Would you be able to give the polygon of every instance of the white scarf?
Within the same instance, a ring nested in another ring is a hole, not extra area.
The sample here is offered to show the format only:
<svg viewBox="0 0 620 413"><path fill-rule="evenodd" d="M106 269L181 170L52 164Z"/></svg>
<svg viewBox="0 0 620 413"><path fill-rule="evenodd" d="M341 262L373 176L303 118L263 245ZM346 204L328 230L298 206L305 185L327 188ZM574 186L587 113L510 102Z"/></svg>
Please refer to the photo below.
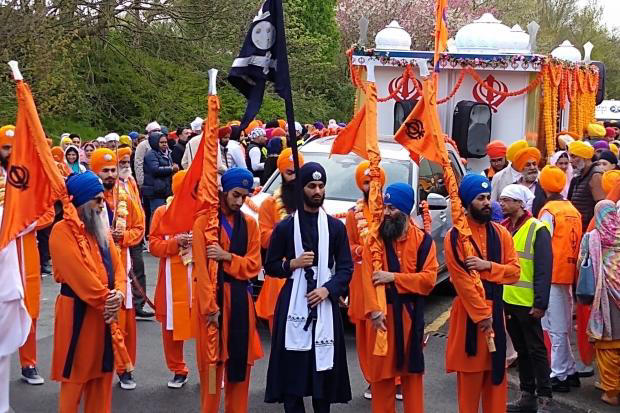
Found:
<svg viewBox="0 0 620 413"><path fill-rule="evenodd" d="M310 328L305 332L303 328L306 323L309 313L308 302L306 297L307 291L307 281L305 277L303 268L298 268L292 273L293 284L286 322L285 337L285 348L290 351L310 351L312 347L312 329ZM316 366L316 371L325 371L333 368L334 361L334 338L332 304L330 300L326 299L319 304L317 310L317 318L314 342ZM317 283L317 288L323 286L331 277L329 266L329 233L327 216L324 210L320 208L318 219L318 267L313 267L314 272ZM304 251L302 244L299 220L299 215L294 213L294 233L295 255L300 256Z"/></svg>

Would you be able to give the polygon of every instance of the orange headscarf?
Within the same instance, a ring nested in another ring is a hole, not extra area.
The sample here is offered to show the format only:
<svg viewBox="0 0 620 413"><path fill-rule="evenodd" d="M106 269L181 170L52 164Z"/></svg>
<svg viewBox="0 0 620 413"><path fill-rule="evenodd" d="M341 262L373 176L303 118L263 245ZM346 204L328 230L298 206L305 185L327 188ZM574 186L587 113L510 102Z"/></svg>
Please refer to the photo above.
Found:
<svg viewBox="0 0 620 413"><path fill-rule="evenodd" d="M56 162L63 162L64 158L64 152L60 146L55 146L51 148L51 152L53 157Z"/></svg>
<svg viewBox="0 0 620 413"><path fill-rule="evenodd" d="M92 152L90 160L90 166L92 171L97 174L100 173L103 168L107 167L116 166L117 162L115 153L111 150L107 148L99 148Z"/></svg>
<svg viewBox="0 0 620 413"><path fill-rule="evenodd" d="M357 167L355 173L355 178L357 186L361 190L366 180L370 179L368 175L369 174L370 162L366 160L360 163ZM381 187L385 186L386 177L385 170L380 166L380 177Z"/></svg>

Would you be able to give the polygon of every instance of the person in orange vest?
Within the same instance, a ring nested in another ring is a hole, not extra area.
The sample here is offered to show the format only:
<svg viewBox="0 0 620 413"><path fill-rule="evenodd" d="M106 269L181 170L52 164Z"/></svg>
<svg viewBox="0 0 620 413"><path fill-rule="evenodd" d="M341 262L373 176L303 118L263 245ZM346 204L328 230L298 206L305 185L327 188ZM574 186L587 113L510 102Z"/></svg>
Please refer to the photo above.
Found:
<svg viewBox="0 0 620 413"><path fill-rule="evenodd" d="M502 226L491 221L491 184L486 177L474 174L464 176L459 188L459 196L467 212L467 221L472 233L472 239L476 256L465 256L462 243L458 240L458 231L454 228L449 231L444 241L446 262L457 295L452 306L446 354L446 368L448 373L457 372L459 413L478 413L481 404L484 413L506 412L507 386L505 374L506 356L506 335L503 310L503 285L517 282L520 277L520 266L511 234ZM487 336L494 332L497 351L491 354L487 345ZM481 281L475 282L469 271L478 271Z"/></svg>
<svg viewBox="0 0 620 413"><path fill-rule="evenodd" d="M410 217L414 205L415 195L413 188L405 183L396 183L387 187L384 197L385 211L379 234L385 249L382 270L378 271L373 270L369 244L364 244L362 278L365 316L370 320L372 327L366 336L368 374L372 390L372 413L395 413L396 378L400 376L405 412L425 412L423 383L424 363L423 349L424 343L424 296L429 295L435 285L439 266L436 257L435 245L430 235L417 227ZM387 353L384 357L372 354L379 330L387 332ZM381 311L376 290L377 285L384 285L387 314Z"/></svg>
<svg viewBox="0 0 620 413"><path fill-rule="evenodd" d="M193 263L192 254L192 232L180 233L170 237L158 235L154 233L172 200L170 196L166 205L156 209L152 220L149 251L154 256L159 258L159 270L155 293L156 319L161 323L163 347L167 367L174 375L167 385L174 389L182 388L187 381L189 371L183 355L184 341L194 337L191 320L192 284ZM172 188L173 196L181 187L187 171L183 170L176 173L172 179Z"/></svg>
<svg viewBox="0 0 620 413"><path fill-rule="evenodd" d="M345 222L352 258L354 262L354 269L351 281L349 285L348 308L348 317L355 326L356 336L356 348L361 371L366 381L370 383L368 372L368 364L367 359L369 351L366 347L367 337L372 325L366 317L364 309L364 295L362 281L362 255L368 232L368 223L370 219L368 206L369 186L370 179L369 174L370 161L363 161L357 167L355 173L355 180L358 187L363 192L363 197L357 201L355 206L348 210ZM370 384L363 394L366 399L372 399ZM384 169L381 167L381 188L385 183L386 178ZM396 397L402 399L402 393L397 389Z"/></svg>
<svg viewBox="0 0 620 413"><path fill-rule="evenodd" d="M119 323L125 336L125 343L133 365L136 365L137 338L135 312L133 301L130 273L131 265L129 247L139 244L144 236L145 226L145 216L140 203L137 188L133 180L120 180L117 168L117 160L115 152L106 148L99 148L91 154L91 170L99 176L103 183L104 189L105 206L104 211L111 230L115 245L119 249L127 283L126 288L127 293L120 316ZM136 386L132 372L125 371L123 366L118 363L117 370L120 388L127 390L133 390ZM119 156L127 156L122 151L130 148L123 148L118 150Z"/></svg>
<svg viewBox="0 0 620 413"><path fill-rule="evenodd" d="M195 318L197 359L201 385L201 412L206 413L216 412L220 403L221 385L224 380L225 402L224 413L243 413L248 411L248 397L251 367L255 361L264 357L257 329L253 300L248 290L249 280L257 276L261 267L259 228L255 219L245 214L240 210L253 184L253 174L245 168L231 168L222 175L221 182L219 223L220 243L207 245L205 231L210 224L208 215L200 212L193 225L194 278L195 282L193 307L198 311ZM214 345L209 339L208 324L215 324L219 331L215 393L209 395L209 366L208 347ZM215 286L208 278L207 259L219 262L218 282Z"/></svg>
<svg viewBox="0 0 620 413"><path fill-rule="evenodd" d="M288 148L282 151L277 160L277 166L282 178L282 185L274 192L273 196L269 196L261 203L258 215L258 219L261 242L261 247L264 254L269 246L273 230L278 223L295 211L295 174L292 157L292 150ZM258 298L256 302L256 310L257 314L260 318L268 320L270 331L273 331L273 320L276 303L281 290L285 282L284 279L273 277L265 273L265 279ZM300 167L303 166L304 160L303 155L299 152L299 161Z"/></svg>
<svg viewBox="0 0 620 413"><path fill-rule="evenodd" d="M571 349L570 340L570 333L572 326L573 302L572 287L576 280L579 249L582 236L581 215L571 202L564 199L561 193L566 183L566 174L556 166L545 166L540 173L539 182L548 197L547 201L539 213L539 219L547 224L552 237L553 263L552 282L548 309L542 320L543 329L548 333L551 343L551 381L554 392L569 392L571 387L580 387L579 375L576 370L576 362Z"/></svg>
<svg viewBox="0 0 620 413"><path fill-rule="evenodd" d="M50 251L54 266L54 278L61 286L60 294L56 301L54 323L54 336L51 379L60 382L59 413L78 412L83 397L84 413L111 412L114 360L112 338L107 324L117 318L126 294L126 282L124 269L117 248L113 247L114 242L104 221L104 188L99 178L90 171L68 177L66 185L74 207L66 206L63 220L54 225L50 238Z"/></svg>

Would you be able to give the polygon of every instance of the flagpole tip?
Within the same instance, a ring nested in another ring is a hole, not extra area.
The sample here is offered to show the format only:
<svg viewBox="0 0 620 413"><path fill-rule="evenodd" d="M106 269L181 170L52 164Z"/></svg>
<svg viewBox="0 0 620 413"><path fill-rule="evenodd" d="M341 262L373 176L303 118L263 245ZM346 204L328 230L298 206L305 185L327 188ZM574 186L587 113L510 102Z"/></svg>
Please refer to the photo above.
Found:
<svg viewBox="0 0 620 413"><path fill-rule="evenodd" d="M214 68L213 68L208 71L209 81L209 86L208 93L213 96L217 95L217 85L216 87L218 70Z"/></svg>
<svg viewBox="0 0 620 413"><path fill-rule="evenodd" d="M9 68L10 66L15 81L23 81L23 77L20 71L18 66L18 62L14 60L8 62Z"/></svg>

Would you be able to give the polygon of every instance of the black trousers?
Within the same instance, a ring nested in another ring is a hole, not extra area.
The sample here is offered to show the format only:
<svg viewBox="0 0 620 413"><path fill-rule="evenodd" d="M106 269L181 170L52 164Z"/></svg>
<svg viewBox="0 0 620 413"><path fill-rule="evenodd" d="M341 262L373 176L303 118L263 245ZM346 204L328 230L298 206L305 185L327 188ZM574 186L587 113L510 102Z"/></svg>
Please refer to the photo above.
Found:
<svg viewBox="0 0 620 413"><path fill-rule="evenodd" d="M292 396L286 395L284 398L284 409L285 413L305 413L305 409L303 399L302 397ZM323 400L319 399L312 398L312 404L314 413L330 413L330 403Z"/></svg>
<svg viewBox="0 0 620 413"><path fill-rule="evenodd" d="M552 397L552 390L550 380L550 367L544 340L543 332L540 319L535 319L529 315L531 308L509 304L505 303L505 312L507 320L506 324L507 330L512 340L514 347L518 354L518 362L520 382L520 389L531 394L537 393L540 397Z"/></svg>
<svg viewBox="0 0 620 413"><path fill-rule="evenodd" d="M131 261L132 269L133 274L137 281L146 293L146 284L145 267L143 257L143 243L138 244L129 248L129 252ZM132 284L133 301L136 308L143 307L145 303L145 299Z"/></svg>
<svg viewBox="0 0 620 413"><path fill-rule="evenodd" d="M38 230L36 235L38 243L38 249L40 260L41 270L50 263L49 240L50 235L53 225L51 225L43 229Z"/></svg>

